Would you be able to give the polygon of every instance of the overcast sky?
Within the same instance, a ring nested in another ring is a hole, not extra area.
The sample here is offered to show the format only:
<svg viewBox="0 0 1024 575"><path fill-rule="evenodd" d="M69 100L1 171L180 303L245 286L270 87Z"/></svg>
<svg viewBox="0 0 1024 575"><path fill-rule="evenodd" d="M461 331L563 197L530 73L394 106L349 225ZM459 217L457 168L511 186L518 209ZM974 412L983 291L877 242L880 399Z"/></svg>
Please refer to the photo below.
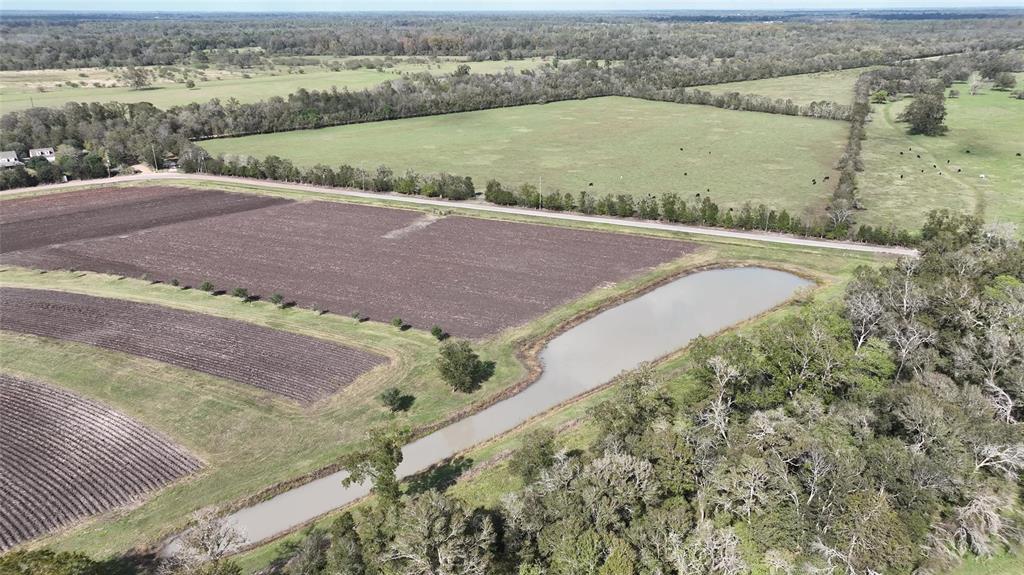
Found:
<svg viewBox="0 0 1024 575"><path fill-rule="evenodd" d="M751 0L558 0L348 0L337 1L317 0L180 0L154 0L147 2L127 0L47 0L43 2L26 2L22 0L0 0L0 8L12 10L29 9L91 11L346 11L469 10L649 10L682 9L756 10L769 9L929 8L934 7L1024 7L1024 0L783 0L779 1Z"/></svg>

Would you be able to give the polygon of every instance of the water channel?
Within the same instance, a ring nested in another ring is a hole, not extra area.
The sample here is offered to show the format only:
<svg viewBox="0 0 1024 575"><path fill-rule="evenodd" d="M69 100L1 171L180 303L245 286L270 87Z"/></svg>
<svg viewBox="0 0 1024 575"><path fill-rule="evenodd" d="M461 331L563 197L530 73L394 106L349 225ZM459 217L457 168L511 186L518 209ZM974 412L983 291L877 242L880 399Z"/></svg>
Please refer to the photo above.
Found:
<svg viewBox="0 0 1024 575"><path fill-rule="evenodd" d="M402 478L419 472L473 446L512 429L528 419L611 380L622 372L675 351L700 335L710 335L779 305L810 282L792 274L764 268L747 267L702 271L676 279L638 297L597 314L552 339L539 355L544 371L535 383L517 394L409 444L403 448L404 460L397 472ZM369 493L369 484L341 487L342 471L305 484L233 514L227 519L251 542L259 542L361 498Z"/></svg>

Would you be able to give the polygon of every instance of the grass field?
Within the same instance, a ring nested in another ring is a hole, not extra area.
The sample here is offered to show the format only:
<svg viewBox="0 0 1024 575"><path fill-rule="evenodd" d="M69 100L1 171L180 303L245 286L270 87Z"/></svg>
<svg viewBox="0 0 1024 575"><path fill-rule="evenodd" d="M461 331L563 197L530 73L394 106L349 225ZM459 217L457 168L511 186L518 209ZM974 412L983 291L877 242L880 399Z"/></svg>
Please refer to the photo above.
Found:
<svg viewBox="0 0 1024 575"><path fill-rule="evenodd" d="M113 101L128 103L149 102L161 109L196 102L203 103L216 97L225 102L231 97L246 104L276 96L286 97L300 88L310 90L328 90L332 88L358 90L399 78L403 73L426 72L437 74L453 72L462 62L454 59L438 59L431 62L415 63L397 60L394 67L381 70L367 68L333 71L324 66L272 66L248 69L205 69L206 81L197 81L194 89L188 89L184 83L160 79L147 89L136 90L126 87L92 87L94 82L109 86L117 84L113 70L98 68L60 70L0 71L0 114L36 106L58 107L68 102ZM471 62L467 63L475 73L497 73L510 66L517 70L536 68L544 64L543 60L537 58L528 60ZM68 87L67 82L88 85L83 87Z"/></svg>
<svg viewBox="0 0 1024 575"><path fill-rule="evenodd" d="M867 211L858 213L857 218L862 223L917 228L931 209L944 208L982 215L988 221L1024 222L1024 100L1011 99L1008 93L985 88L979 95L971 96L965 84L956 84L962 96L946 101L948 134L935 137L906 134L906 124L896 122L899 113L912 101L908 99L884 105L875 105L863 147L864 171L858 175L860 198ZM1024 74L1019 74L1019 82L1024 82Z"/></svg>
<svg viewBox="0 0 1024 575"><path fill-rule="evenodd" d="M262 157L275 153L303 165L346 163L371 169L386 163L398 173L410 168L421 173L447 172L472 176L479 189L492 177L505 184L542 183L544 191L641 194L674 191L686 196L708 194L721 204L738 207L747 200L804 215L819 213L830 195L821 178L830 174L846 137L847 123L841 122L613 97L564 102L209 141L202 143L211 153L241 154Z"/></svg>
<svg viewBox="0 0 1024 575"><path fill-rule="evenodd" d="M745 94L755 94L775 98L790 99L797 104L807 104L811 102L825 100L843 104L852 104L854 85L859 75L870 69L868 68L854 68L852 69L805 74L701 86L694 88L714 93L738 92Z"/></svg>
<svg viewBox="0 0 1024 575"><path fill-rule="evenodd" d="M987 559L971 558L965 561L961 566L950 573L950 575L1018 575L1024 571L1024 558L1021 554L1024 550L1017 549L1017 554L1007 554L1001 555Z"/></svg>

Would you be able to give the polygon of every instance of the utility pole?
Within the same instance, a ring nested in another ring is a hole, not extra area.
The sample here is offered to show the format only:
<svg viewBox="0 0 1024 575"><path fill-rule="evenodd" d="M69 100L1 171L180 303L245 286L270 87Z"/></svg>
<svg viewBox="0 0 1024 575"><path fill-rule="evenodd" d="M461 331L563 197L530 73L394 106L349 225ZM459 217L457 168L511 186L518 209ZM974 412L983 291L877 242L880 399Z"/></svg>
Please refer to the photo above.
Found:
<svg viewBox="0 0 1024 575"><path fill-rule="evenodd" d="M157 156L155 152L155 146L151 141L151 149L153 156L153 165L154 171L155 171L159 170L159 166L157 162Z"/></svg>

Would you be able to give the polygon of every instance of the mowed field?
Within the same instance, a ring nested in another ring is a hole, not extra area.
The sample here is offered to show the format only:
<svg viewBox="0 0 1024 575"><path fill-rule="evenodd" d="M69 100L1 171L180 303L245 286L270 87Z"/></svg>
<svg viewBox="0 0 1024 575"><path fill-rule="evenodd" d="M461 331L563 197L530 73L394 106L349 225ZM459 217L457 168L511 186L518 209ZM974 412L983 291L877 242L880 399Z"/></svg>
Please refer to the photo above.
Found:
<svg viewBox="0 0 1024 575"><path fill-rule="evenodd" d="M853 104L854 86L858 77L871 68L854 68L852 69L768 78L764 79L698 86L693 88L713 93L737 92L743 94L755 94L774 98L789 99L798 104L808 104L812 102L825 100L843 104Z"/></svg>
<svg viewBox="0 0 1024 575"><path fill-rule="evenodd" d="M988 221L1024 223L1024 101L1011 98L1008 93L986 87L979 95L971 96L965 84L953 84L962 93L959 98L946 100L948 132L942 136L907 135L907 124L897 122L898 115L911 102L910 98L884 105L874 105L863 148L864 171L858 174L859 195L866 210L857 214L858 221L867 224L902 227L914 229L920 226L929 210L943 208L981 215ZM1018 74L1018 82L1024 82L1024 74Z"/></svg>
<svg viewBox="0 0 1024 575"><path fill-rule="evenodd" d="M87 516L139 501L149 493L200 469L200 461L167 438L116 411L57 387L0 374L0 474L0 551Z"/></svg>
<svg viewBox="0 0 1024 575"><path fill-rule="evenodd" d="M490 178L507 185L542 184L545 191L637 194L675 192L685 196L707 194L725 206L741 206L746 200L803 215L821 212L830 194L821 179L834 173L832 169L841 152L848 125L844 122L726 110L709 107L608 97L564 102L209 141L201 144L213 154L235 154L264 157L273 153L305 166L346 163L371 170L384 163L399 173L409 168L422 173L448 172L472 177L480 190Z"/></svg>
<svg viewBox="0 0 1024 575"><path fill-rule="evenodd" d="M265 298L277 292L303 306L315 306L345 315L356 313L384 323L398 317L414 327L427 330L437 325L457 336L482 337L522 324L557 306L565 304L602 285L618 282L684 256L693 246L679 241L429 214L413 211L334 203L284 201L268 207L196 219L98 238L83 224L80 239L65 238L53 245L4 253L2 263L41 269L78 269L165 281L175 280L194 287L207 280L225 291L240 287ZM133 202L124 209L109 204L105 190L91 190L64 204L63 214L106 225L109 209L131 219ZM37 221L39 198L5 200L2 234L23 219ZM119 190L113 193L130 200L130 192ZM93 199L104 207L93 208Z"/></svg>
<svg viewBox="0 0 1024 575"><path fill-rule="evenodd" d="M235 68L204 70L207 80L196 80L196 88L189 88L183 83L158 78L149 88L139 90L117 85L114 71L100 68L58 70L0 71L0 114L32 107L59 107L68 102L121 102L126 103L149 102L162 109L194 102L202 103L218 97L223 103L232 97L242 103L254 102L276 96L285 97L301 88L308 90L330 90L333 86L339 89L360 90L378 85L386 81L399 79L405 73L428 72L434 74L452 73L460 64L466 63L474 73L498 73L510 67L517 71L538 68L546 62L540 58L478 62L463 62L449 57L425 62L411 62L395 58L393 67L381 69L363 68L334 71L324 66L274 66L246 69ZM68 82L88 85L75 87L67 86ZM345 58L325 59L325 61L343 61ZM106 87L93 87L94 81Z"/></svg>
<svg viewBox="0 0 1024 575"><path fill-rule="evenodd" d="M0 313L3 317L2 330L79 342L144 357L238 382L306 404L326 398L385 360L382 356L309 337L279 331L247 323L140 303L49 290L0 288Z"/></svg>

